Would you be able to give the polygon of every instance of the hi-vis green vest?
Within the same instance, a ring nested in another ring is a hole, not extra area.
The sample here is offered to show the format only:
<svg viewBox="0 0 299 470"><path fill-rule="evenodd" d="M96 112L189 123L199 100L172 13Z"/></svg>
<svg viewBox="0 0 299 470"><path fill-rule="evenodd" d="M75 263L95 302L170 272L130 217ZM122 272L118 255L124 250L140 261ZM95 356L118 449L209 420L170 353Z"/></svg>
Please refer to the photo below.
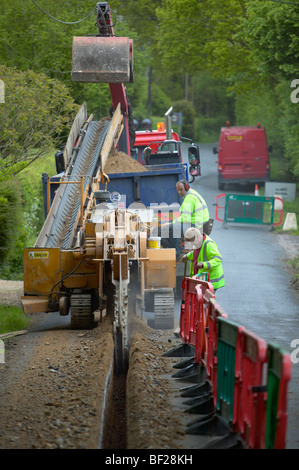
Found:
<svg viewBox="0 0 299 470"><path fill-rule="evenodd" d="M225 281L223 271L222 262L222 258L219 252L218 248L216 244L209 236L205 235L203 243L201 247L196 262L204 262L204 267L198 270L198 273L205 272L209 272L209 280L212 284L215 290L225 285ZM194 276L194 250L187 254L187 257L190 261L190 277Z"/></svg>
<svg viewBox="0 0 299 470"><path fill-rule="evenodd" d="M175 223L179 222L185 224L193 224L200 229L204 226L202 225L209 220L209 213L207 205L205 201L202 196L193 189L189 189L185 195L180 209L180 214L179 218L174 221Z"/></svg>

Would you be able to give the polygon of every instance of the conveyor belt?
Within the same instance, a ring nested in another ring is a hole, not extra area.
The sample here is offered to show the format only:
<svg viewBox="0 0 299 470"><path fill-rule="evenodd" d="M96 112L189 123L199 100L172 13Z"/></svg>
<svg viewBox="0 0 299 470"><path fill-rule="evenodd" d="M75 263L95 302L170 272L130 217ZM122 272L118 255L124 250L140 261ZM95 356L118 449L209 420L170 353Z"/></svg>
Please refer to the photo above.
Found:
<svg viewBox="0 0 299 470"><path fill-rule="evenodd" d="M61 184L58 189L53 203L47 219L35 245L39 247L52 247L64 249L70 249L72 245L80 208L80 184ZM95 174L100 164L100 153L111 122L103 119L103 121L92 121L89 125L72 169L67 180L80 182L80 176L84 177L83 187L85 191L88 186L92 182L92 178Z"/></svg>

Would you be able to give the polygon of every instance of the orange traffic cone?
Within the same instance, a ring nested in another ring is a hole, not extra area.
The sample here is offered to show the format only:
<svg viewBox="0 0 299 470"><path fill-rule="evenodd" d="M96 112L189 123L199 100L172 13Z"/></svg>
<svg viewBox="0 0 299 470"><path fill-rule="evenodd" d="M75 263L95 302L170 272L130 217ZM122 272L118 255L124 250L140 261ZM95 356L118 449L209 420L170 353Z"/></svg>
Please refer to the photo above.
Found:
<svg viewBox="0 0 299 470"><path fill-rule="evenodd" d="M259 196L259 189L257 183L255 186L255 196Z"/></svg>

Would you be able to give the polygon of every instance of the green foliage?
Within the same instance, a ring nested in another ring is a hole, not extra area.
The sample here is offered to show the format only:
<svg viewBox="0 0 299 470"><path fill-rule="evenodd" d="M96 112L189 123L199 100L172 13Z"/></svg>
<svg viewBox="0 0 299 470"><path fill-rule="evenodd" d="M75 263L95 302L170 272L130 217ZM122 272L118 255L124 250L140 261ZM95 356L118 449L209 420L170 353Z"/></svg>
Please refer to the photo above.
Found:
<svg viewBox="0 0 299 470"><path fill-rule="evenodd" d="M169 109L171 105L171 101L169 97L162 89L155 84L153 84L152 89L152 113L155 115L163 115Z"/></svg>
<svg viewBox="0 0 299 470"><path fill-rule="evenodd" d="M189 93L192 98L196 114L195 123L195 140L198 142L213 142L219 139L219 130L227 120L233 122L235 119L234 112L235 100L233 96L228 96L226 92L227 84L225 80L215 77L208 71L203 71L196 75L191 77L189 89Z"/></svg>
<svg viewBox="0 0 299 470"><path fill-rule="evenodd" d="M18 331L27 328L31 320L23 313L22 309L16 306L0 305L0 334L2 334L14 331Z"/></svg>
<svg viewBox="0 0 299 470"><path fill-rule="evenodd" d="M205 16L205 1L201 2L180 0L162 0L156 11L159 21L159 32L157 35L157 43L160 53L162 53L162 58L161 62L164 69L171 73L176 72L183 73L194 73L199 71L203 63L204 59L201 53L195 53L195 47L197 51L202 51L204 46L204 35L197 32L204 31Z"/></svg>
<svg viewBox="0 0 299 470"><path fill-rule="evenodd" d="M159 33L157 26L158 19L156 13L156 9L160 4L160 0L152 0L151 2L131 0L127 0L124 2L121 0L115 0L109 4L113 10L115 10L118 17L124 17L128 26L132 29L136 31L138 35L136 41L139 47L146 47L150 46L153 47L155 39L155 35Z"/></svg>
<svg viewBox="0 0 299 470"><path fill-rule="evenodd" d="M71 25L65 23L79 20L87 16L95 7L96 2L92 0L87 0L80 2L73 0L68 1L40 0L36 2L53 17L63 21L59 23L44 13L31 1L16 0L9 2L1 0L0 5L1 10L0 21L1 38L0 43L0 56L1 62L11 67L15 66L21 70L30 69L38 73L42 72L50 77L63 81L72 91L73 96L80 93L83 85L71 83L72 45L72 37L97 32L94 25L95 15L93 14L83 22Z"/></svg>
<svg viewBox="0 0 299 470"><path fill-rule="evenodd" d="M189 101L185 100L181 100L174 103L174 112L180 112L183 114L183 118L182 131L181 129L182 136L189 138L193 140L195 137L194 133L194 129L195 111L193 105Z"/></svg>
<svg viewBox="0 0 299 470"><path fill-rule="evenodd" d="M27 236L27 246L32 246L35 242L44 222L45 218L43 197L42 176L43 172L49 174L50 176L56 173L55 157L54 157L57 150L53 148L50 152L42 156L39 160L35 161L25 169L19 173L18 178L22 185L23 205L24 222L26 226Z"/></svg>
<svg viewBox="0 0 299 470"><path fill-rule="evenodd" d="M236 96L236 125L255 125L258 121L265 127L268 141L273 150L269 160L276 160L280 162L280 167L285 174L287 180L294 180L298 179L299 173L299 144L298 123L299 109L298 104L293 104L290 98L291 91L290 84L286 80L282 80L278 85L274 86L263 84L256 88L240 94Z"/></svg>
<svg viewBox="0 0 299 470"><path fill-rule="evenodd" d="M228 75L228 71L243 73L247 68L247 54L242 42L237 39L236 35L240 28L240 18L242 18L244 5L244 1L228 0L224 1L206 0L199 2L195 0L162 0L160 7L156 10L160 21L159 37L157 38L159 50L162 54L162 64L170 70L178 70L183 73L193 74L208 69L219 76Z"/></svg>
<svg viewBox="0 0 299 470"><path fill-rule="evenodd" d="M290 181L290 175L287 169L287 167L285 159L272 157L274 156L270 154L270 181L283 181L287 182Z"/></svg>
<svg viewBox="0 0 299 470"><path fill-rule="evenodd" d="M291 267L292 279L292 287L295 289L299 290L299 256L298 256L288 261L288 263Z"/></svg>
<svg viewBox="0 0 299 470"><path fill-rule="evenodd" d="M221 127L225 121L223 116L207 117L202 115L198 115L195 119L194 130L194 138L195 142L206 143L216 142L219 138L220 132Z"/></svg>
<svg viewBox="0 0 299 470"><path fill-rule="evenodd" d="M275 88L275 92L279 100L278 115L279 113L279 124L281 128L281 133L283 137L284 153L289 173L292 174L295 180L299 181L299 134L298 130L299 110L299 103L293 103L290 98L292 90L290 87L290 82L286 80L282 80Z"/></svg>
<svg viewBox="0 0 299 470"><path fill-rule="evenodd" d="M19 235L19 226L22 225L21 202L21 188L16 178L14 178L9 180L0 182L0 265L2 265L7 258Z"/></svg>
<svg viewBox="0 0 299 470"><path fill-rule="evenodd" d="M13 176L19 173L31 163L40 159L44 153L64 136L65 128L70 128L75 113L78 107L70 96L65 86L56 80L51 79L41 74L37 74L31 71L24 72L0 65L0 76L5 85L5 102L0 104L0 230L0 248L1 276L12 277L18 276L22 267L22 252L27 239L36 233L37 222L33 220L37 216L34 206L39 204L40 194L35 194L30 201L30 210L28 206L28 199L22 200L22 188L18 181ZM27 186L25 194L27 198L31 196Z"/></svg>
<svg viewBox="0 0 299 470"><path fill-rule="evenodd" d="M30 1L16 0L12 2L5 2L0 0L0 28L1 32L0 45L0 63L22 70L30 69L38 73L43 73L49 77L54 78L65 84L76 103L81 104L86 100L88 113L93 113L96 119L109 115L109 109L112 102L108 85L72 82L71 78L72 62L72 48L73 36L83 36L99 33L95 23L95 7L97 2L93 0L87 0L80 2L73 0L66 2L59 0L38 0L38 4L53 17L62 21L59 22L45 14ZM129 29L128 24L122 20L123 9L126 13L132 11L134 16L138 15L137 8L143 8L142 2L131 2L131 11L128 4L117 12L117 20L113 30L117 36L129 36L134 41L134 92L130 83L127 86L132 106L137 106L139 83L144 80L144 67L148 67L150 55L147 51L148 47L145 41L147 20L145 20L141 29L144 33L140 41L140 48L136 47L138 40L133 21ZM81 22L74 24L65 24L65 22L73 22L85 18L90 12L94 12L88 18ZM113 2L111 8L116 11L119 2ZM152 2L147 8L148 12L154 12Z"/></svg>
<svg viewBox="0 0 299 470"><path fill-rule="evenodd" d="M0 107L0 156L4 172L13 166L14 174L24 167L26 162L30 162L46 151L58 141L66 126L70 126L77 108L64 85L41 74L37 74L31 71L24 72L0 65L0 76L5 85L5 102Z"/></svg>
<svg viewBox="0 0 299 470"><path fill-rule="evenodd" d="M292 79L298 75L299 69L299 40L298 36L299 24L299 9L298 7L280 3L260 2L259 0L247 1L247 15L241 19L242 32L251 51L251 56L261 74L278 79Z"/></svg>

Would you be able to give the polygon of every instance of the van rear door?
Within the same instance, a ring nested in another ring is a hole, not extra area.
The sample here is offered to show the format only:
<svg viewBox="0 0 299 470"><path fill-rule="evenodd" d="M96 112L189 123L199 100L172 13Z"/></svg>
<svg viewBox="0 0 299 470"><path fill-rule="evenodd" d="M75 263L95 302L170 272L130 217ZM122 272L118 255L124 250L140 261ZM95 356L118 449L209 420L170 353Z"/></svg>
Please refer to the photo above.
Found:
<svg viewBox="0 0 299 470"><path fill-rule="evenodd" d="M243 169L243 134L242 129L238 128L221 128L221 135L219 145L219 156L218 154L219 170L224 180L237 180L241 179L244 172Z"/></svg>
<svg viewBox="0 0 299 470"><path fill-rule="evenodd" d="M258 127L241 126L239 127L232 127L222 128L219 145L218 166L220 177L223 182L228 181L240 182L257 181L266 181L269 177L269 159L267 142L264 128Z"/></svg>
<svg viewBox="0 0 299 470"><path fill-rule="evenodd" d="M264 180L266 177L266 163L268 163L268 148L264 128L245 128L243 136L243 146L244 166L244 170L245 178L247 174L251 178Z"/></svg>

